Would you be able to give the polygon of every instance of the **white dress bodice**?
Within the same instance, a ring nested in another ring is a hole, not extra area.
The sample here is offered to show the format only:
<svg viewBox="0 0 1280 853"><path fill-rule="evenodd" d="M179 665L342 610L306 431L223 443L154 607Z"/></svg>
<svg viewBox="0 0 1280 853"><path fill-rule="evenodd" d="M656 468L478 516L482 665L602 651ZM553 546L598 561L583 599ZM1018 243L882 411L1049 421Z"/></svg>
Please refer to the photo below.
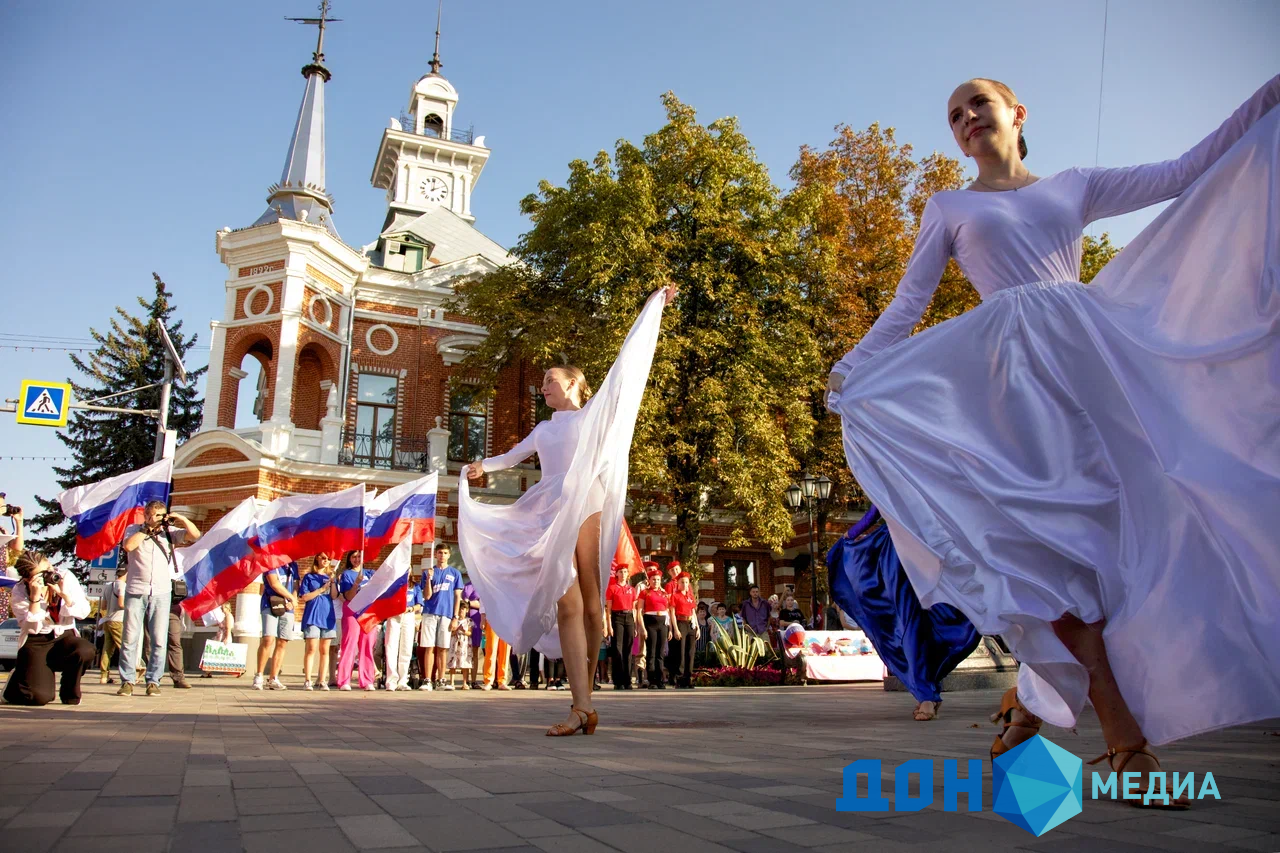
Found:
<svg viewBox="0 0 1280 853"><path fill-rule="evenodd" d="M1122 214L1177 197L1228 150L1263 115L1280 102L1279 75L1266 83L1215 131L1179 158L1157 163L1118 168L1072 168L1041 179L1019 190L1002 192L946 191L932 195L924 210L913 253L893 299L859 344L835 365L834 372L847 376L866 360L908 336L921 319L939 283L949 258L953 258L984 300L1000 290L1034 282L1071 282L1079 279L1083 228L1093 221Z"/></svg>
<svg viewBox="0 0 1280 853"><path fill-rule="evenodd" d="M573 460L580 436L583 409L554 412L551 419L538 423L528 436L506 453L483 460L479 466L486 472L508 469L537 453L543 476L549 478L565 474Z"/></svg>

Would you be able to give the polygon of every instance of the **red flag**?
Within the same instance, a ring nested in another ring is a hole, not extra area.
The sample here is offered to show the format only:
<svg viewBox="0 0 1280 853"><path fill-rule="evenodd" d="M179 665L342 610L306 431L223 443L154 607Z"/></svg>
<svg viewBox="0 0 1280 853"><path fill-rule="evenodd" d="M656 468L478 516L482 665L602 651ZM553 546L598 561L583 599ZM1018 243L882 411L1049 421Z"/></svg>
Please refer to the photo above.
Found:
<svg viewBox="0 0 1280 853"><path fill-rule="evenodd" d="M618 545L610 567L610 577L614 576L621 565L628 568L628 579L644 572L643 562L633 536L624 518L622 525Z"/></svg>

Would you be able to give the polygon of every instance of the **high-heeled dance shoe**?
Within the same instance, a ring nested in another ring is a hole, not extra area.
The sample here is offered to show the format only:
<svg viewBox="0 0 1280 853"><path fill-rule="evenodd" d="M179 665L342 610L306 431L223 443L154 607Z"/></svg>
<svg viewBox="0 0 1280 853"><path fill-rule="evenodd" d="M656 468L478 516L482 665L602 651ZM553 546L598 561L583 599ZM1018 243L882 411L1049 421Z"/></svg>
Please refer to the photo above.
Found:
<svg viewBox="0 0 1280 853"><path fill-rule="evenodd" d="M1027 710L1017 699L1016 686L1007 690L1003 696L999 712L990 716L991 723L998 723L1003 722L1001 733L995 739L990 749L990 757L993 759L1013 748L1004 743L1003 736L1011 728L1018 728L1030 731L1032 736L1040 730L1043 721ZM1016 711L1024 716L1024 722L1013 722L1013 715Z"/></svg>
<svg viewBox="0 0 1280 853"><path fill-rule="evenodd" d="M1091 766L1107 760L1109 766L1119 778L1123 778L1124 769L1135 754L1143 754L1155 761L1156 765L1160 766L1159 758L1149 750L1147 741L1144 739L1138 746L1130 748L1121 748L1109 747L1107 752L1095 759L1088 762ZM1166 802L1154 800L1148 801L1144 798L1127 799L1123 801L1137 808L1152 808L1170 810L1186 810L1190 808L1190 802L1184 798L1177 800L1170 800ZM1123 756L1117 766L1116 756Z"/></svg>
<svg viewBox="0 0 1280 853"><path fill-rule="evenodd" d="M571 705L571 712L577 716L579 721L577 726L570 726L563 723L559 723L553 726L546 732L546 736L553 737L569 736L580 732L585 735L593 735L598 723L598 715L594 710L589 713Z"/></svg>

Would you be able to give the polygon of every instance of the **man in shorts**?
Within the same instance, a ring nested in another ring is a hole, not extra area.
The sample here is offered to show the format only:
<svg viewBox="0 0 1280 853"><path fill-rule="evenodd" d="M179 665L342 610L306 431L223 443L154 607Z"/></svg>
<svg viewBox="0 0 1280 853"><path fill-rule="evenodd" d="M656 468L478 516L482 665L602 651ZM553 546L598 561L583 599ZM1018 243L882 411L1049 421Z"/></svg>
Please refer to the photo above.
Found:
<svg viewBox="0 0 1280 853"><path fill-rule="evenodd" d="M422 674L421 690L453 690L453 684L446 680L448 651L453 633L457 628L464 584L458 569L449 565L451 550L447 544L436 547L434 565L429 564L424 568L422 584L423 594L422 620L419 632L419 647L425 650L425 670Z"/></svg>

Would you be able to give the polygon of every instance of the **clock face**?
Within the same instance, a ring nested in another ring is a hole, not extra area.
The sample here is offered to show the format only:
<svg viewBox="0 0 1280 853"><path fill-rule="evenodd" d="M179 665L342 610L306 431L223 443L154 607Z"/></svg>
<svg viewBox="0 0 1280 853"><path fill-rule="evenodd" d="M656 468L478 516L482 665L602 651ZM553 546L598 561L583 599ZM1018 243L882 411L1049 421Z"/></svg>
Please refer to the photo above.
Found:
<svg viewBox="0 0 1280 853"><path fill-rule="evenodd" d="M422 196L426 201L437 204L443 203L448 198L448 186L446 182L440 178L435 176L424 179L420 182L419 189Z"/></svg>

